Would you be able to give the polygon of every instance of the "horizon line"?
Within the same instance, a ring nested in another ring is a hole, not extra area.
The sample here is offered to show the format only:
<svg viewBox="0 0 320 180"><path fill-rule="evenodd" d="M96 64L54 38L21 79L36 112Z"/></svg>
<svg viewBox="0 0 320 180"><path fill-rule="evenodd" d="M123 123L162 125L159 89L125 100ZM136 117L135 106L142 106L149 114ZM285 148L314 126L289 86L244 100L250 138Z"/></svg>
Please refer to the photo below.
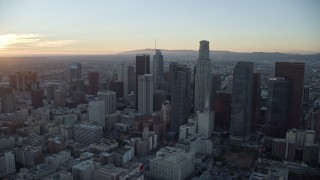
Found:
<svg viewBox="0 0 320 180"><path fill-rule="evenodd" d="M49 54L44 53L26 54L6 55L1 55L0 53L0 58L17 57L36 57L55 56L108 56L127 55L124 53L128 53L136 51L143 51L156 50L153 48L147 48L143 49L140 49L123 51L119 52L111 53L57 53L53 54L47 53ZM221 52L240 53L278 53L282 54L299 55L315 55L320 54L320 52L290 52L270 51L239 51L221 50L211 50L209 51L217 52ZM199 50L185 49L165 49L157 48L157 50L170 51L197 51Z"/></svg>

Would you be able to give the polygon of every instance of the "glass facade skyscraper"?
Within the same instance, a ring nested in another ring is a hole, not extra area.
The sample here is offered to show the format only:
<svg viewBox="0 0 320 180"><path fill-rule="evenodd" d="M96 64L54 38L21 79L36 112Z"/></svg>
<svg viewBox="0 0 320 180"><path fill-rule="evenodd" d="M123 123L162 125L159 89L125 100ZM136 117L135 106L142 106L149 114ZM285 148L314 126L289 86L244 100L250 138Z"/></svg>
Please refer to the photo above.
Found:
<svg viewBox="0 0 320 180"><path fill-rule="evenodd" d="M250 129L251 116L252 106L252 98L253 76L253 66L254 66L253 62L238 62L235 67L233 74L233 78L232 101L231 124L230 132L230 136L236 137L238 139L245 139L249 135Z"/></svg>
<svg viewBox="0 0 320 180"><path fill-rule="evenodd" d="M211 98L212 80L211 67L211 63L209 47L209 41L202 40L200 43L199 56L197 62L195 78L195 93L194 108L194 112L201 111L201 112L206 111L210 111L211 109Z"/></svg>

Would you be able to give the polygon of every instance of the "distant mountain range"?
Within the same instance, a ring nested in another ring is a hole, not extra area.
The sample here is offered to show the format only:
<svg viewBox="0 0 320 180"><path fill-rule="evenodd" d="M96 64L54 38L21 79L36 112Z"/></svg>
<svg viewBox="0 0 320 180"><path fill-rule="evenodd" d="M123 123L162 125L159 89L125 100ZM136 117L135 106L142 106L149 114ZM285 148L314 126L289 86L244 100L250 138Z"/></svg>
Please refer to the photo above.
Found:
<svg viewBox="0 0 320 180"><path fill-rule="evenodd" d="M228 60L233 61L289 61L320 61L320 54L291 54L275 52L253 52L249 53L245 52L218 51L210 51L212 60L217 61L223 60L224 61ZM198 55L198 51L192 50L170 50L160 49L162 53L167 59L188 60L193 60L197 59ZM156 51L153 49L144 49L138 50L129 51L118 53L118 55L123 55L134 56L138 54L148 54L152 56Z"/></svg>
<svg viewBox="0 0 320 180"><path fill-rule="evenodd" d="M259 62L263 63L266 62L287 61L320 62L320 54L294 54L274 52L253 52L249 53L245 52L218 51L217 51L211 51L210 55L213 62L228 62L233 63L239 61L248 61ZM108 55L99 54L101 55L78 55L74 54L66 55L61 54L49 55L31 55L12 57L0 57L0 61L5 60L38 60L51 59L65 61L80 61L84 60L99 61L119 61L117 62L125 61L129 61L134 62L136 54L148 54L152 57L155 53L155 49L142 49L140 50L135 50L123 52L115 54ZM161 50L165 60L168 62L173 61L195 61L198 57L198 50L171 50L159 49Z"/></svg>

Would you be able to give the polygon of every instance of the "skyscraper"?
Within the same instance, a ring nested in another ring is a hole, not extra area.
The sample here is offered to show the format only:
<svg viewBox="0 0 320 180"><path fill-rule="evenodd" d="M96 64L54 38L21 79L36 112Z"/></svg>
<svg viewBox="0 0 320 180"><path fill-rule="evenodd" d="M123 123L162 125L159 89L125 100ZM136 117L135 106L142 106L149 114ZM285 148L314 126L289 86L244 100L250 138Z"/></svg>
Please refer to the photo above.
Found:
<svg viewBox="0 0 320 180"><path fill-rule="evenodd" d="M304 86L303 93L303 104L308 104L309 102L310 91L310 87L308 86Z"/></svg>
<svg viewBox="0 0 320 180"><path fill-rule="evenodd" d="M163 56L160 50L156 50L156 54L154 55L153 56L153 75L152 73L154 80L154 90L160 90L164 89L164 65Z"/></svg>
<svg viewBox="0 0 320 180"><path fill-rule="evenodd" d="M211 63L209 47L209 41L200 41L199 57L197 61L197 67L195 77L195 95L194 110L195 112L200 111L202 112L206 110L206 111L210 111L211 109L211 94L212 82L211 67Z"/></svg>
<svg viewBox="0 0 320 180"><path fill-rule="evenodd" d="M216 95L216 99L214 105L213 103L213 108L215 113L214 122L214 128L223 128L230 127L231 116L231 112L232 94L229 92L221 91L217 91Z"/></svg>
<svg viewBox="0 0 320 180"><path fill-rule="evenodd" d="M109 90L116 92L116 94L117 98L123 98L124 96L124 82L120 81L116 81L112 80L109 83Z"/></svg>
<svg viewBox="0 0 320 180"><path fill-rule="evenodd" d="M260 115L260 105L261 87L261 74L257 72L255 73L253 73L253 81L252 98L252 110L251 117L250 130L251 132L255 132L257 127L257 125Z"/></svg>
<svg viewBox="0 0 320 180"><path fill-rule="evenodd" d="M55 90L54 93L54 103L55 107L64 107L66 106L65 97L64 91L60 90Z"/></svg>
<svg viewBox="0 0 320 180"><path fill-rule="evenodd" d="M211 102L211 107L213 111L213 108L214 110L213 105L215 102L217 94L216 91L221 90L221 75L219 74L213 74L212 77L212 87Z"/></svg>
<svg viewBox="0 0 320 180"><path fill-rule="evenodd" d="M69 74L70 90L73 91L79 90L83 91L84 89L84 81L81 81L81 63L72 63L70 64L69 65Z"/></svg>
<svg viewBox="0 0 320 180"><path fill-rule="evenodd" d="M266 122L263 129L266 135L271 137L284 138L286 134L287 130L287 124L288 102L288 96L289 90L288 92L289 82L285 80L283 79L285 78L269 78L268 85L268 94L267 105Z"/></svg>
<svg viewBox="0 0 320 180"><path fill-rule="evenodd" d="M189 68L185 65L180 65L176 63L171 63L170 66L172 70L170 75L171 79L171 113L170 127L170 131L174 132L178 132L180 126L186 123L189 115L190 115L191 105L192 107L191 94L191 72Z"/></svg>
<svg viewBox="0 0 320 180"><path fill-rule="evenodd" d="M138 92L139 92L138 81L138 76L146 74L150 74L150 56L146 54L141 54L143 55L137 55L136 58L136 90L136 109L138 109L138 101L139 97Z"/></svg>
<svg viewBox="0 0 320 180"><path fill-rule="evenodd" d="M89 114L89 121L97 122L96 123L96 125L101 126L105 128L105 102L103 101L91 101L93 102L89 102L88 112Z"/></svg>
<svg viewBox="0 0 320 180"><path fill-rule="evenodd" d="M102 91L97 93L99 102L100 101L104 101L105 105L105 115L111 114L115 112L117 107L116 94L116 92L110 91Z"/></svg>
<svg viewBox="0 0 320 180"><path fill-rule="evenodd" d="M136 82L134 68L133 66L129 66L127 67L128 71L128 94L129 94L133 91L135 91L135 80Z"/></svg>
<svg viewBox="0 0 320 180"><path fill-rule="evenodd" d="M171 97L171 88L172 84L174 77L173 79L174 73L174 68L179 64L176 62L171 62L169 66L168 81L168 93Z"/></svg>
<svg viewBox="0 0 320 180"><path fill-rule="evenodd" d="M303 62L276 62L275 65L275 77L281 77L285 78L285 80L289 81L289 94L288 117L287 119L288 123L288 127L289 129L294 128L300 128L300 126L302 115L302 101L303 95L304 75L304 71L305 63Z"/></svg>
<svg viewBox="0 0 320 180"><path fill-rule="evenodd" d="M240 140L244 140L249 134L250 130L251 115L252 107L252 97L253 75L253 66L254 66L253 62L238 62L235 67L233 74L233 80L232 99L231 122L230 135L230 139Z"/></svg>
<svg viewBox="0 0 320 180"><path fill-rule="evenodd" d="M11 88L1 88L0 91L1 99L2 109L2 113L14 113L16 109L16 99L14 94Z"/></svg>
<svg viewBox="0 0 320 180"><path fill-rule="evenodd" d="M89 72L88 75L88 79L91 90L91 94L96 95L99 90L99 73L97 72Z"/></svg>
<svg viewBox="0 0 320 180"><path fill-rule="evenodd" d="M40 107L43 107L43 90L41 89L37 89L39 90L32 90L31 93L31 100L33 108L36 109Z"/></svg>
<svg viewBox="0 0 320 180"><path fill-rule="evenodd" d="M139 75L138 80L138 111L143 115L152 115L153 109L153 79L152 75L148 74L144 74L146 75Z"/></svg>
<svg viewBox="0 0 320 180"><path fill-rule="evenodd" d="M80 80L81 78L81 63L75 63L77 62L69 64L69 75L70 81L73 80Z"/></svg>
<svg viewBox="0 0 320 180"><path fill-rule="evenodd" d="M17 72L16 75L16 87L17 91L29 91L31 90L33 85L38 83L38 79L37 72Z"/></svg>
<svg viewBox="0 0 320 180"><path fill-rule="evenodd" d="M153 111L160 111L162 107L163 101L164 103L167 99L167 92L164 90L156 90L155 92L154 90L153 97Z"/></svg>

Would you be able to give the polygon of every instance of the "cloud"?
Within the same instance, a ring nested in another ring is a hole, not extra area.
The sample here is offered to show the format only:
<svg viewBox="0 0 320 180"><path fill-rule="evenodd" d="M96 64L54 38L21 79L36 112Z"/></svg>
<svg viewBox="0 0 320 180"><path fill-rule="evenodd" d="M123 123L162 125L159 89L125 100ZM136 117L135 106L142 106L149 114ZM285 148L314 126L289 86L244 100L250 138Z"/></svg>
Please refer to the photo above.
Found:
<svg viewBox="0 0 320 180"><path fill-rule="evenodd" d="M0 51L4 51L10 49L19 48L31 48L50 47L54 47L63 46L75 43L77 41L71 40L50 40L46 39L44 35L38 34L6 34L4 35L0 35Z"/></svg>

